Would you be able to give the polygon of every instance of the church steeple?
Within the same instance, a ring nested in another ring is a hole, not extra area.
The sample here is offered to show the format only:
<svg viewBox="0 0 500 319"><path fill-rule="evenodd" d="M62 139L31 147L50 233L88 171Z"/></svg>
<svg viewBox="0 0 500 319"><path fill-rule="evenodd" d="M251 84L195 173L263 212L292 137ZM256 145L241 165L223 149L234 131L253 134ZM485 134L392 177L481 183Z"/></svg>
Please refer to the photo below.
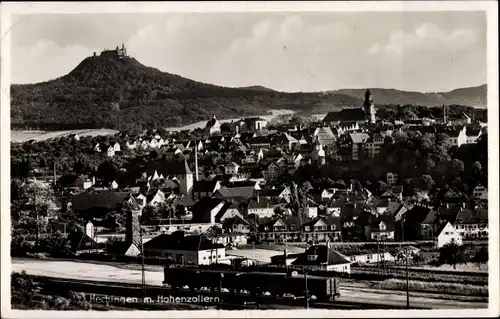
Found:
<svg viewBox="0 0 500 319"><path fill-rule="evenodd" d="M365 113L368 117L370 122L373 123L375 122L375 108L372 97L371 91L368 88L365 93L365 98L363 106Z"/></svg>

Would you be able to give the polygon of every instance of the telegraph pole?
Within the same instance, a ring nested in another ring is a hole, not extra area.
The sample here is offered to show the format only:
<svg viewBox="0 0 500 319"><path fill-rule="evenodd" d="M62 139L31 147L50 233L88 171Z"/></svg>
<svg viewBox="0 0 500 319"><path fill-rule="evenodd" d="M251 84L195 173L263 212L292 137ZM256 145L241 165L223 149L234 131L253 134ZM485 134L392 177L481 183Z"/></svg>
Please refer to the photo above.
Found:
<svg viewBox="0 0 500 319"><path fill-rule="evenodd" d="M406 263L406 288L407 304L406 306L409 310L410 306L409 289L409 278L408 259L408 250L406 246L404 246L404 252ZM404 242L404 220L405 222L404 218L401 219L402 237L402 245Z"/></svg>
<svg viewBox="0 0 500 319"><path fill-rule="evenodd" d="M406 266L406 286L407 302L407 306L408 310L410 308L409 293L409 279L408 262L408 251L406 247L405 248Z"/></svg>
<svg viewBox="0 0 500 319"><path fill-rule="evenodd" d="M140 225L140 235L141 245L142 265L141 269L142 273L142 283L143 297L143 301L146 297L146 290L145 273L144 254L144 248L143 235L142 228Z"/></svg>
<svg viewBox="0 0 500 319"><path fill-rule="evenodd" d="M306 309L309 309L309 297L308 290L307 273L307 269L304 270L305 286L305 293L306 305Z"/></svg>

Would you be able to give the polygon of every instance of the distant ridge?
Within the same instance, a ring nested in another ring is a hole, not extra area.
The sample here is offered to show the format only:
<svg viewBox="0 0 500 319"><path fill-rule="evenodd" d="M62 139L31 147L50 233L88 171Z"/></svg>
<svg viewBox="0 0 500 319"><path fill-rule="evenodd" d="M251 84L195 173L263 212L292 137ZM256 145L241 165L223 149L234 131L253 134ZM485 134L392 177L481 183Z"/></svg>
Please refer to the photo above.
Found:
<svg viewBox="0 0 500 319"><path fill-rule="evenodd" d="M241 89L253 90L260 91L276 92L278 92L274 90L260 85L253 85L255 86L239 87Z"/></svg>
<svg viewBox="0 0 500 319"><path fill-rule="evenodd" d="M386 105L393 104L399 104L404 105L408 104L430 106L436 106L444 104L449 105L460 105L476 107L486 107L487 91L487 85L485 84L480 86L463 88L457 89L447 92L423 93L419 92L398 90L394 89L388 89L370 88L374 100L378 104ZM341 89L328 92L343 94L360 99L363 98L366 89Z"/></svg>
<svg viewBox="0 0 500 319"><path fill-rule="evenodd" d="M106 128L120 129L182 126L209 119L214 115L221 119L255 115L263 115L274 109L290 109L298 112L315 113L323 113L346 106L361 106L365 89L339 90L328 92L302 93L290 93L280 92L258 85L240 88L230 88L199 82L143 65L134 58L126 56L113 56L113 49L102 55L95 55L84 59L68 74L53 80L35 84L11 85L11 124L12 128L56 130ZM423 93L381 89L371 89L376 105L391 104L417 104L427 106L436 106L444 104L459 104L473 106L486 104L486 85L475 88L465 88L443 93Z"/></svg>

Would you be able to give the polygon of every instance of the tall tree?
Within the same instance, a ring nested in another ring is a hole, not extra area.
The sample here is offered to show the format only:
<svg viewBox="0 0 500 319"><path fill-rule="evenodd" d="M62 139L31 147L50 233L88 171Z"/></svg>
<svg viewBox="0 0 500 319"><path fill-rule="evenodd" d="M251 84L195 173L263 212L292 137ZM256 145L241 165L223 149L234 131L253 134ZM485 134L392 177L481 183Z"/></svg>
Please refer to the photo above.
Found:
<svg viewBox="0 0 500 319"><path fill-rule="evenodd" d="M50 186L39 181L35 181L21 185L19 192L19 198L11 203L11 214L13 237L17 236L36 235L35 246L38 248L40 233L45 231L48 225L49 219L56 217L57 209L55 203L55 199L53 191Z"/></svg>
<svg viewBox="0 0 500 319"><path fill-rule="evenodd" d="M467 258L464 247L455 243L450 243L440 248L439 264L448 264L453 266L453 269L456 269L456 264L463 264L467 262Z"/></svg>

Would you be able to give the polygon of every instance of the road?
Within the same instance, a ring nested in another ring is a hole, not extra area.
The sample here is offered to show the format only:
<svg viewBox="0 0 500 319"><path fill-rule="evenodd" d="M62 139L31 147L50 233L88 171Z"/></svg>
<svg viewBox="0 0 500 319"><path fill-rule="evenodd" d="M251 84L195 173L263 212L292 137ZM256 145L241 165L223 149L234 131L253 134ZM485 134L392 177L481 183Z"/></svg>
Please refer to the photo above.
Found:
<svg viewBox="0 0 500 319"><path fill-rule="evenodd" d="M12 272L20 272L24 270L27 274L41 276L60 278L100 281L140 284L142 280L141 271L125 269L107 265L67 261L53 261L22 259L12 259ZM351 287L341 288L341 296L338 300L344 302L366 302L394 306L406 305L406 296L402 295L387 293L382 293L365 289L358 289ZM434 298L420 297L411 297L410 306L414 307L436 309L473 309L486 308L489 306L484 302L467 302ZM146 285L158 286L162 286L163 272L145 271Z"/></svg>

